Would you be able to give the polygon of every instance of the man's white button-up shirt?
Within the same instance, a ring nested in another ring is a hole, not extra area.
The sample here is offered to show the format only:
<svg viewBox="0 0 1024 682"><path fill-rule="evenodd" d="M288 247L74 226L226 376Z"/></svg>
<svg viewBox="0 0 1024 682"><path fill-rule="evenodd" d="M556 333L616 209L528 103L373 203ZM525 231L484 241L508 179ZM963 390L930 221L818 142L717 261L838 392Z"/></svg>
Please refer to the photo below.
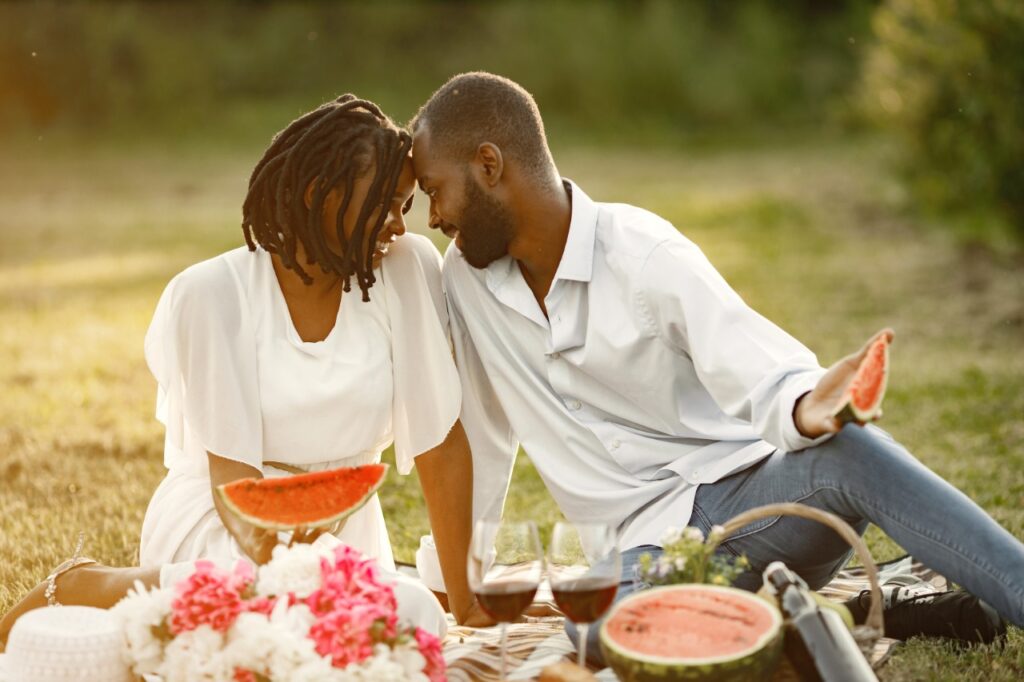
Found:
<svg viewBox="0 0 1024 682"><path fill-rule="evenodd" d="M474 456L474 516L498 516L502 510L518 443L526 451L563 513L572 521L604 521L620 528L622 548L658 543L665 527L688 524L697 487L751 466L778 449L792 452L820 442L803 437L794 426L793 412L796 399L813 388L825 371L806 347L746 305L692 242L659 216L629 205L596 203L570 182L572 213L567 243L542 311L513 259L507 256L480 270L469 266L453 243L445 255L444 280L463 391L463 420Z"/></svg>

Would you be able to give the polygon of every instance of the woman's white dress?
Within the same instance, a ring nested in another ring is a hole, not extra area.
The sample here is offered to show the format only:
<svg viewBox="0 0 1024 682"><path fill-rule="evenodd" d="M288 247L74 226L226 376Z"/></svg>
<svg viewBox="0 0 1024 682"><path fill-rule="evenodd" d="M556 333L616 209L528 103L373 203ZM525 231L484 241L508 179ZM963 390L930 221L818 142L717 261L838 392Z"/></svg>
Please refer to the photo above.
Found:
<svg viewBox="0 0 1024 682"><path fill-rule="evenodd" d="M143 523L139 564L160 567L163 584L191 570L192 562L202 557L227 562L244 556L220 520L213 503L206 451L261 469L266 477L285 474L264 462L282 462L308 471L378 462L382 451L394 441L398 474L410 472L414 457L442 443L460 413L461 391L451 352L438 252L424 236L408 234L395 241L382 263L366 303L357 287L343 296L334 328L322 342L304 342L294 328L268 252L241 247L188 268L171 281L161 297L145 340L145 358L158 383L157 418L166 425L164 463L169 471L152 498ZM376 496L350 517L337 538L376 559L385 570L394 571L394 562L380 504ZM399 586L400 613L443 623L443 615L429 591L419 596L409 585ZM426 596L433 604L402 604L404 593L407 602ZM416 624L437 631L437 622Z"/></svg>

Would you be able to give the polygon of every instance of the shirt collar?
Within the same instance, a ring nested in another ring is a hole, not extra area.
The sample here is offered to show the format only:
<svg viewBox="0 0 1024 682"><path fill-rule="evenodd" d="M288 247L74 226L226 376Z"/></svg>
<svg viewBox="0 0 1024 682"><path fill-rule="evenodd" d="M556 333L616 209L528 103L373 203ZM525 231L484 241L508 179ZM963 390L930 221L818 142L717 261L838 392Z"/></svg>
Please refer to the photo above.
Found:
<svg viewBox="0 0 1024 682"><path fill-rule="evenodd" d="M571 195L572 205L571 221L567 241L554 280L571 280L583 282L590 282L592 274L598 212L598 206L571 180L564 179L564 183Z"/></svg>

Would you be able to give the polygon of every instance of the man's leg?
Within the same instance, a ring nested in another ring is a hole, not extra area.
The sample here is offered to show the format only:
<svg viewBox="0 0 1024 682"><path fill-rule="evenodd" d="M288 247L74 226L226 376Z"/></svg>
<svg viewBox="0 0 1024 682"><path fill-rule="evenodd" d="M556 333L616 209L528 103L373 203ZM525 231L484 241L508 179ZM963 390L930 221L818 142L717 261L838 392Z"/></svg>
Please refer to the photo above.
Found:
<svg viewBox="0 0 1024 682"><path fill-rule="evenodd" d="M881 429L849 426L824 444L795 453L776 453L752 468L698 489L691 524L707 529L753 507L776 502L798 502L835 513L861 532L872 521L915 557L995 608L1005 619L1024 627L1024 546L965 495L924 466ZM753 570L743 575L736 585L753 590L760 584L760 573L772 560L781 560L797 572L815 589L823 587L848 559L850 551L836 533L816 522L794 517L775 517L754 523L735 534L722 547L727 551L748 556Z"/></svg>

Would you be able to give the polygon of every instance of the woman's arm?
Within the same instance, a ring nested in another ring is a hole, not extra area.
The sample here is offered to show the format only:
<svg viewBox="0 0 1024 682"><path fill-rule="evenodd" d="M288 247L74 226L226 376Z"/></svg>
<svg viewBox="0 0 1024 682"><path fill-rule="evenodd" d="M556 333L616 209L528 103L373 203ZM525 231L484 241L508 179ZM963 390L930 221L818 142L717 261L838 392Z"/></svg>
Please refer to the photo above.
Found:
<svg viewBox="0 0 1024 682"><path fill-rule="evenodd" d="M243 551L258 565L269 561L274 547L278 541L277 532L255 527L245 522L234 514L226 507L214 489L219 485L244 478L263 478L263 472L247 464L224 458L208 452L209 467L213 499L216 510L229 534L233 537Z"/></svg>
<svg viewBox="0 0 1024 682"><path fill-rule="evenodd" d="M491 625L492 621L479 609L469 587L466 572L466 562L472 530L473 473L471 454L466 436L460 421L456 421L444 442L431 450L416 457L415 462L426 502L431 527L438 553L451 611L459 623L477 626Z"/></svg>

